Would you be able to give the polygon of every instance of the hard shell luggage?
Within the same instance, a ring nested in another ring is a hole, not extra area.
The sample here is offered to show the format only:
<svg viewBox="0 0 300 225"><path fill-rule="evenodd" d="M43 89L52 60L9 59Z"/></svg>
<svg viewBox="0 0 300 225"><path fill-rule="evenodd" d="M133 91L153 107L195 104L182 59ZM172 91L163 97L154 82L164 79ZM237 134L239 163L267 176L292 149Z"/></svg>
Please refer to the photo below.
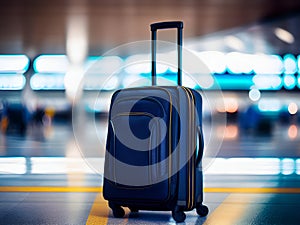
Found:
<svg viewBox="0 0 300 225"><path fill-rule="evenodd" d="M198 215L205 217L208 213L208 209L203 203L203 177L201 165L203 150L202 117L202 97L196 90L181 86L182 69L182 35L183 23L176 21L151 24L152 38L152 87L128 88L116 91L112 96L110 108L105 160L103 194L105 199L109 201L109 206L112 210L115 217L123 217L125 213L122 207L127 207L133 212L140 210L147 210L172 211L172 216L176 222L183 222L186 217L184 211L189 211L196 208ZM156 33L158 29L167 29L170 28L177 28L178 34L178 86L156 86Z"/></svg>

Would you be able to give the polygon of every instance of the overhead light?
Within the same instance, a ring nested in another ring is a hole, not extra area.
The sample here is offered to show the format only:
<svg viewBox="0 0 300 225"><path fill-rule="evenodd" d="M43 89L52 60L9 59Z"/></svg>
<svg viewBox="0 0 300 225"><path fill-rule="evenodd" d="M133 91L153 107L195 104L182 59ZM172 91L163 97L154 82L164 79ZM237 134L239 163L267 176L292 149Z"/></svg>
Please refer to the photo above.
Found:
<svg viewBox="0 0 300 225"><path fill-rule="evenodd" d="M225 41L226 45L236 50L237 50L241 51L245 49L245 46L242 40L232 35L228 35L230 36L225 37Z"/></svg>
<svg viewBox="0 0 300 225"><path fill-rule="evenodd" d="M128 57L125 61L125 71L130 74L134 74L149 73L151 72L151 66L150 59L149 55L143 54L139 54L141 55L133 55Z"/></svg>
<svg viewBox="0 0 300 225"><path fill-rule="evenodd" d="M278 112L280 111L282 106L281 105L280 101L277 99L270 100L264 99L260 99L258 105L258 109L262 112Z"/></svg>
<svg viewBox="0 0 300 225"><path fill-rule="evenodd" d="M0 55L0 73L24 73L28 70L30 62L29 58L25 55L15 55L11 54L13 55Z"/></svg>
<svg viewBox="0 0 300 225"><path fill-rule="evenodd" d="M215 51L204 51L202 52L197 53L197 54L199 57L210 70L213 73L217 73L221 74L226 72L226 58L224 53L223 52Z"/></svg>
<svg viewBox="0 0 300 225"><path fill-rule="evenodd" d="M89 76L91 74L98 75L104 75L107 77L115 73L117 73L123 65L124 63L122 59L120 57L116 56L107 56L103 57L99 57L95 60L94 61L93 63L89 68L87 72Z"/></svg>
<svg viewBox="0 0 300 225"><path fill-rule="evenodd" d="M230 113L234 113L238 111L239 105L237 98L233 96L234 97L229 97L222 99L225 101L217 105L217 111L223 113L227 112Z"/></svg>
<svg viewBox="0 0 300 225"><path fill-rule="evenodd" d="M249 98L253 101L258 101L261 97L261 92L256 88L252 88L249 92Z"/></svg>
<svg viewBox="0 0 300 225"><path fill-rule="evenodd" d="M274 33L276 36L278 38L284 42L288 43L289 44L295 43L294 42L295 38L294 37L291 33L284 29L280 28L275 28Z"/></svg>
<svg viewBox="0 0 300 225"><path fill-rule="evenodd" d="M26 159L23 157L1 157L0 160L0 168L1 174L25 174L26 172Z"/></svg>
<svg viewBox="0 0 300 225"><path fill-rule="evenodd" d="M274 74L279 75L283 72L284 68L283 62L281 56L277 55L260 55L258 54L253 57L253 70L255 74L274 75Z"/></svg>
<svg viewBox="0 0 300 225"><path fill-rule="evenodd" d="M293 89L296 85L297 81L295 76L293 75L284 75L283 80L284 87L289 90Z"/></svg>
<svg viewBox="0 0 300 225"><path fill-rule="evenodd" d="M33 90L63 90L65 89L64 84L64 76L66 75L62 74L58 73L59 74L53 73L54 74L48 73L35 73L30 79L30 85Z"/></svg>
<svg viewBox="0 0 300 225"><path fill-rule="evenodd" d="M282 79L280 75L267 75L262 74L258 75L254 75L252 79L254 84L257 89L262 90L278 90L282 87L283 83Z"/></svg>
<svg viewBox="0 0 300 225"><path fill-rule="evenodd" d="M66 55L56 55L52 54L54 55L41 55L36 58L33 63L33 67L35 72L40 73L65 73L68 71L69 65L70 64L68 59Z"/></svg>
<svg viewBox="0 0 300 225"><path fill-rule="evenodd" d="M254 55L247 54L236 52L231 52L226 55L226 57L227 69L229 73L234 74L240 74L244 73L245 74L249 74L253 71L253 67L252 63L254 56Z"/></svg>
<svg viewBox="0 0 300 225"><path fill-rule="evenodd" d="M281 173L284 175L290 175L294 173L296 168L295 167L295 160L290 158L285 158L281 160L281 171L282 169ZM294 125L293 125L289 128L292 128L292 131L294 128L298 128ZM296 133L297 135L297 130ZM290 132L290 129L289 130Z"/></svg>
<svg viewBox="0 0 300 225"><path fill-rule="evenodd" d="M294 55L290 54L286 54L283 58L284 72L286 74L294 74L298 71L297 64L297 60Z"/></svg>
<svg viewBox="0 0 300 225"><path fill-rule="evenodd" d="M21 74L1 74L0 72L0 90L21 90L25 87L26 81L26 77Z"/></svg>
<svg viewBox="0 0 300 225"><path fill-rule="evenodd" d="M288 105L288 112L292 115L296 114L298 111L298 107L296 103L292 102Z"/></svg>

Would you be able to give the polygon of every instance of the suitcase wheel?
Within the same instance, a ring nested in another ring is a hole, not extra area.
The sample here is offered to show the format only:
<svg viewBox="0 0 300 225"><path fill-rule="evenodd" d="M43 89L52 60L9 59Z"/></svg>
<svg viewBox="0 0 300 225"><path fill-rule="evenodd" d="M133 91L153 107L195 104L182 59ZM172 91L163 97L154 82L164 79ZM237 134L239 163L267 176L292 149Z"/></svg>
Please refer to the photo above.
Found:
<svg viewBox="0 0 300 225"><path fill-rule="evenodd" d="M196 210L198 215L202 217L206 216L208 214L209 210L207 206L200 204L202 205L197 206L197 209Z"/></svg>
<svg viewBox="0 0 300 225"><path fill-rule="evenodd" d="M124 209L120 206L116 205L112 203L109 203L109 207L112 209L113 215L115 218L120 218L124 217L125 213Z"/></svg>
<svg viewBox="0 0 300 225"><path fill-rule="evenodd" d="M181 210L177 208L179 207L176 207L172 212L172 216L175 221L179 223L184 222L186 218L186 214Z"/></svg>

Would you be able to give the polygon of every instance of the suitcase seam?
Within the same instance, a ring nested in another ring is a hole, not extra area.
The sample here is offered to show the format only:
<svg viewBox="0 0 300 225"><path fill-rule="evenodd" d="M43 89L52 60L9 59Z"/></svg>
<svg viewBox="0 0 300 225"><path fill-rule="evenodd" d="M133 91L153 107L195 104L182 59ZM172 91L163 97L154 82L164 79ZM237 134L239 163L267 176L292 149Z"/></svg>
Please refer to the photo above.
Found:
<svg viewBox="0 0 300 225"><path fill-rule="evenodd" d="M189 150L191 154L191 158L188 160L189 164L188 168L189 170L189 171L188 175L192 174L192 178L190 183L189 181L189 196L188 209L192 209L194 204L195 186L194 188L195 182L195 176L193 167L194 163L193 156L194 158L194 152L193 140L191 144L191 142L189 142ZM191 104L191 102L195 103L194 95L193 94L190 90L189 88L183 87L182 88L184 89L188 96L189 105L190 105L189 109L190 113L190 119L189 124L190 122L190 128L191 126L194 132L193 131L193 135L195 132L194 130L195 128L193 121L195 121L195 109L193 104ZM194 138L194 136L188 135L188 137L193 138ZM191 98L191 99L189 98L190 96Z"/></svg>

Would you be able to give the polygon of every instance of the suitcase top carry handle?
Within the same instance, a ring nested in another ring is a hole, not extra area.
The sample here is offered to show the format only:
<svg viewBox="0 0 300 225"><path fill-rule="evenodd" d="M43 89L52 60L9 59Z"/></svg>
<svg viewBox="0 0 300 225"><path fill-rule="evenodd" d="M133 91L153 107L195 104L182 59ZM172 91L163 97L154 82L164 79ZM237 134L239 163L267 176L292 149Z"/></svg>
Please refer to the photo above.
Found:
<svg viewBox="0 0 300 225"><path fill-rule="evenodd" d="M157 30L160 29L166 29L177 28L177 40L178 44L177 48L178 58L178 73L177 82L180 87L182 84L182 36L183 22L179 21L169 21L167 22L163 22L155 23L150 25L152 33L152 46L151 44L152 52L152 85L155 86L156 84L156 48Z"/></svg>
<svg viewBox="0 0 300 225"><path fill-rule="evenodd" d="M183 29L183 22L179 21L169 21L167 22L162 22L154 23L150 25L151 27L151 31L155 31L159 29L169 29L174 28Z"/></svg>

